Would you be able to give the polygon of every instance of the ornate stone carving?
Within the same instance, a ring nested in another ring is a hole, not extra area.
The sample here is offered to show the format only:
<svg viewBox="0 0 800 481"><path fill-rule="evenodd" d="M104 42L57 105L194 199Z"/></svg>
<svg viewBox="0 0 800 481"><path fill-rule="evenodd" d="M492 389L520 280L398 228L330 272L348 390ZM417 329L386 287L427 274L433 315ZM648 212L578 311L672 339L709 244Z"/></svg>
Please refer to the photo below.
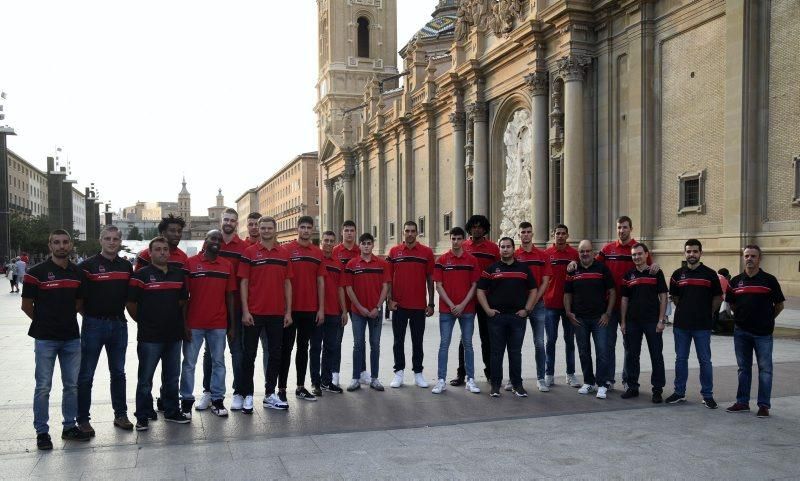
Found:
<svg viewBox="0 0 800 481"><path fill-rule="evenodd" d="M449 121L453 124L454 130L464 130L465 126L466 115L465 112L454 112L449 115Z"/></svg>
<svg viewBox="0 0 800 481"><path fill-rule="evenodd" d="M503 139L505 153L506 171L506 186L504 190L504 198L501 210L503 216L501 226L502 235L514 238L517 234L519 222L531 220L532 179L532 128L530 115L527 110L518 110L514 114L506 127Z"/></svg>
<svg viewBox="0 0 800 481"><path fill-rule="evenodd" d="M516 22L524 19L524 0L461 0L458 6L455 33L457 40L463 40L468 35L470 27L476 27L479 31L489 30L499 37L506 35L512 31Z"/></svg>
<svg viewBox="0 0 800 481"><path fill-rule="evenodd" d="M563 89L563 81L555 81L552 85L552 109L550 116L551 125L555 131L554 135L551 139L551 144L556 151L560 150L563 145L564 132L563 125L564 114L562 109Z"/></svg>
<svg viewBox="0 0 800 481"><path fill-rule="evenodd" d="M548 73L545 71L536 71L529 74L524 77L525 82L532 96L546 95L548 88Z"/></svg>
<svg viewBox="0 0 800 481"><path fill-rule="evenodd" d="M478 101L467 106L466 109L467 115L475 122L487 122L487 107L486 102Z"/></svg>
<svg viewBox="0 0 800 481"><path fill-rule="evenodd" d="M335 182L333 182L333 192L343 192L344 190L344 180L343 176L340 176L336 178Z"/></svg>
<svg viewBox="0 0 800 481"><path fill-rule="evenodd" d="M568 55L558 60L558 67L559 73L563 78L565 82L576 81L583 81L587 70L591 63L591 59L589 56L581 55Z"/></svg>

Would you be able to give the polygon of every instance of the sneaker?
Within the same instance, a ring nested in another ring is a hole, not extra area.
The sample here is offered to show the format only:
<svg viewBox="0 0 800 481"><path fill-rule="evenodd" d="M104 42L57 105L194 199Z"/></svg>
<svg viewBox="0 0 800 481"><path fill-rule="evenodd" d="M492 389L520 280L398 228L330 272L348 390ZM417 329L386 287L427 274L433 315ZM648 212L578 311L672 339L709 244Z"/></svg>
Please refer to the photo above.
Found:
<svg viewBox="0 0 800 481"><path fill-rule="evenodd" d="M191 419L192 417L192 406L195 402L192 400L182 400L181 403L181 410L183 414L186 418ZM210 398L210 393L209 396Z"/></svg>
<svg viewBox="0 0 800 481"><path fill-rule="evenodd" d="M666 398L665 402L668 404L676 404L682 402L686 402L686 398L685 395L680 395L676 393L673 393L673 394Z"/></svg>
<svg viewBox="0 0 800 481"><path fill-rule="evenodd" d="M182 412L178 412L178 413L164 417L165 421L171 422L179 424L186 424L191 422L191 418L186 417Z"/></svg>
<svg viewBox="0 0 800 481"><path fill-rule="evenodd" d="M322 396L322 390L320 384L314 384L316 385L312 385L312 389L311 392L314 396L318 397Z"/></svg>
<svg viewBox="0 0 800 481"><path fill-rule="evenodd" d="M706 398L702 401L703 405L709 409L717 409L718 405L716 401L712 398Z"/></svg>
<svg viewBox="0 0 800 481"><path fill-rule="evenodd" d="M362 371L360 377L359 381L361 385L362 384L369 385L371 382L371 378L370 374L366 371Z"/></svg>
<svg viewBox="0 0 800 481"><path fill-rule="evenodd" d="M332 379L331 384L332 384L338 387L340 383L340 379L339 373L332 373Z"/></svg>
<svg viewBox="0 0 800 481"><path fill-rule="evenodd" d="M455 387L460 386L465 384L465 379L462 377L457 377L449 381L450 385Z"/></svg>
<svg viewBox="0 0 800 481"><path fill-rule="evenodd" d="M544 379L539 379L541 380L537 380L537 386L539 391L542 392L549 392L550 390L549 385L548 385L546 380Z"/></svg>
<svg viewBox="0 0 800 481"><path fill-rule="evenodd" d="M623 399L628 399L632 398L640 396L639 395L639 391L634 389L628 388L622 393L620 397Z"/></svg>
<svg viewBox="0 0 800 481"><path fill-rule="evenodd" d="M370 388L374 389L377 391L384 391L384 387L381 383L376 377L374 380L373 378L370 384Z"/></svg>
<svg viewBox="0 0 800 481"><path fill-rule="evenodd" d="M266 408L278 410L288 410L288 403L283 401L274 393L273 393L264 399L263 406Z"/></svg>
<svg viewBox="0 0 800 481"><path fill-rule="evenodd" d="M159 412L164 412L164 408L163 403L160 397L159 396L156 400L156 410Z"/></svg>
<svg viewBox="0 0 800 481"><path fill-rule="evenodd" d="M418 372L420 373L415 373L415 383L418 387L422 388L426 388L429 387L429 384L425 378L422 372Z"/></svg>
<svg viewBox="0 0 800 481"><path fill-rule="evenodd" d="M587 384L583 384L580 388L578 392L583 395L591 393L596 391L596 387L593 385Z"/></svg>
<svg viewBox="0 0 800 481"><path fill-rule="evenodd" d="M231 410L237 411L242 409L244 398L241 394L234 394L232 398L231 405Z"/></svg>
<svg viewBox="0 0 800 481"><path fill-rule="evenodd" d="M158 419L158 415L156 411L151 411L148 418L150 421L154 421Z"/></svg>
<svg viewBox="0 0 800 481"><path fill-rule="evenodd" d="M493 397L500 397L500 386L498 385L492 385L490 391L490 396Z"/></svg>
<svg viewBox="0 0 800 481"><path fill-rule="evenodd" d="M352 392L361 389L360 380L361 379L353 379L346 389L347 389L348 392Z"/></svg>
<svg viewBox="0 0 800 481"><path fill-rule="evenodd" d="M317 401L316 396L315 396L308 391L305 387L301 387L296 389L295 394L297 398L308 401Z"/></svg>
<svg viewBox="0 0 800 481"><path fill-rule="evenodd" d="M62 439L67 440L85 442L91 440L91 434L81 431L76 425L70 428L63 431L61 437Z"/></svg>
<svg viewBox="0 0 800 481"><path fill-rule="evenodd" d="M125 416L122 416L114 418L113 425L120 428L124 430L129 430L127 431L133 430L134 427L130 420Z"/></svg>
<svg viewBox="0 0 800 481"><path fill-rule="evenodd" d="M610 381L608 382L607 382L605 386L608 392L609 391L614 391L615 387L615 382Z"/></svg>
<svg viewBox="0 0 800 481"><path fill-rule="evenodd" d="M212 401L211 412L215 415L220 417L224 417L228 416L228 411L225 407L222 399Z"/></svg>
<svg viewBox="0 0 800 481"><path fill-rule="evenodd" d="M37 433L37 449L42 450L53 450L53 444L50 435L47 433Z"/></svg>
<svg viewBox="0 0 800 481"><path fill-rule="evenodd" d="M759 408L756 416L759 418L768 418L770 417L769 410L770 409L765 406L759 406Z"/></svg>
<svg viewBox="0 0 800 481"><path fill-rule="evenodd" d="M654 392L651 399L653 404L659 404L663 402L662 393L660 392Z"/></svg>
<svg viewBox="0 0 800 481"><path fill-rule="evenodd" d="M566 379L566 383L570 386L576 388L580 388L582 385L578 380L575 374L567 374Z"/></svg>
<svg viewBox="0 0 800 481"><path fill-rule="evenodd" d="M393 379L390 383L390 387L394 388L398 388L402 386L403 384L404 371L402 370L397 370L399 371L395 371Z"/></svg>
<svg viewBox="0 0 800 481"><path fill-rule="evenodd" d="M465 390L466 390L472 393L480 393L481 391L479 387L475 384L475 380L473 378L469 378L466 382ZM452 382L451 380L451 384L452 386Z"/></svg>
<svg viewBox="0 0 800 481"><path fill-rule="evenodd" d="M505 386L504 389L504 390L509 392L513 390L513 386L511 382L512 381L508 381Z"/></svg>
<svg viewBox="0 0 800 481"><path fill-rule="evenodd" d="M252 395L248 395L244 397L244 398L242 406L242 413L247 414L252 414L253 410L254 400Z"/></svg>
<svg viewBox="0 0 800 481"><path fill-rule="evenodd" d="M554 376L550 375L545 375L544 381L547 387L553 386L555 384L554 380Z"/></svg>
<svg viewBox="0 0 800 481"><path fill-rule="evenodd" d="M96 433L89 421L85 421L85 422L80 423L79 422L78 427L81 431L90 435L90 437L95 437Z"/></svg>
<svg viewBox="0 0 800 481"><path fill-rule="evenodd" d="M602 386L597 389L597 391L596 398L601 399L606 399L607 397L607 393L608 389L606 386Z"/></svg>
<svg viewBox="0 0 800 481"><path fill-rule="evenodd" d="M629 387L627 382L623 380L622 385L623 392L628 390Z"/></svg>
<svg viewBox="0 0 800 481"><path fill-rule="evenodd" d="M446 384L444 379L439 379L436 383L436 384L432 390L432 393L437 394L441 394L445 389L446 391Z"/></svg>
<svg viewBox="0 0 800 481"><path fill-rule="evenodd" d="M323 390L330 392L339 394L343 393L343 389L339 386L336 384L330 383L332 384L326 385L328 386L323 385L321 386Z"/></svg>
<svg viewBox="0 0 800 481"><path fill-rule="evenodd" d="M748 404L736 402L732 405L726 409L726 412L733 413L737 413L750 412L750 408Z"/></svg>
<svg viewBox="0 0 800 481"><path fill-rule="evenodd" d="M210 392L203 392L201 398L195 405L195 409L199 411L205 410L211 405L212 401Z"/></svg>
<svg viewBox="0 0 800 481"><path fill-rule="evenodd" d="M285 390L279 390L277 394L278 398L285 403L288 402Z"/></svg>
<svg viewBox="0 0 800 481"><path fill-rule="evenodd" d="M527 392L521 384L520 386L514 387L512 388L512 392L518 397L528 397L528 393Z"/></svg>
<svg viewBox="0 0 800 481"><path fill-rule="evenodd" d="M135 431L147 431L149 428L149 419L147 418L142 418L137 420L135 427Z"/></svg>

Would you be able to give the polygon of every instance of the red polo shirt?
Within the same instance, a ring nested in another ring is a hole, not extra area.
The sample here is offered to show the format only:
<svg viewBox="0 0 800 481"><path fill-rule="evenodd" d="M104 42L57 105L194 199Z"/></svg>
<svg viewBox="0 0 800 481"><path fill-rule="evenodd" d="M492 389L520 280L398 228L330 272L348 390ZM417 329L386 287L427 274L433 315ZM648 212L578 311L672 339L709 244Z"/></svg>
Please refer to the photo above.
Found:
<svg viewBox="0 0 800 481"><path fill-rule="evenodd" d="M379 300L382 289L382 284L391 282L391 269L389 264L384 260L372 254L370 261L363 260L360 256L352 259L347 263L342 280L342 287L351 286L360 304L368 310L378 307L377 304ZM350 311L360 315L360 313L352 306L350 306Z"/></svg>
<svg viewBox="0 0 800 481"><path fill-rule="evenodd" d="M618 310L620 307L622 287L624 283L624 276L631 270L635 268L631 255L631 247L637 243L636 239L631 238L627 244L623 244L618 240L605 245L596 256L596 260L605 264L611 272L614 280L616 297L615 305L614 309ZM648 252L646 260L648 265L652 264L651 258Z"/></svg>
<svg viewBox="0 0 800 481"><path fill-rule="evenodd" d="M405 243L397 245L391 248L386 260L390 263L392 274L392 298L402 309L426 309L427 285L427 276L432 275L434 266L434 255L432 249L416 241L413 247L408 247Z"/></svg>
<svg viewBox="0 0 800 481"><path fill-rule="evenodd" d="M316 312L318 308L318 294L317 277L326 277L326 270L323 264L323 254L320 248L312 243L304 247L295 239L283 246L289 253L293 275L291 279L292 287L292 310L300 312Z"/></svg>
<svg viewBox="0 0 800 481"><path fill-rule="evenodd" d="M236 290L236 276L230 262L220 257L213 261L206 259L202 253L188 258L186 265L188 272L186 284L189 292L187 323L191 329L226 329L228 325L226 294Z"/></svg>
<svg viewBox="0 0 800 481"><path fill-rule="evenodd" d="M487 239L485 239L479 243L475 243L472 239L468 239L463 244L464 251L473 255L478 260L481 271L485 270L490 265L500 260L500 253L498 245Z"/></svg>
<svg viewBox="0 0 800 481"><path fill-rule="evenodd" d="M566 270L569 263L573 261L579 262L579 255L576 249L567 244L563 250L559 250L554 243L544 251L544 253L550 264L552 275L546 292L544 296L545 307L549 309L564 309L563 299L564 295L564 286L566 279Z"/></svg>
<svg viewBox="0 0 800 481"><path fill-rule="evenodd" d="M185 270L184 265L189 257L180 248L170 249L170 254L167 263L169 267L172 267ZM134 270L137 271L151 263L149 248L145 248L137 256Z"/></svg>
<svg viewBox="0 0 800 481"><path fill-rule="evenodd" d="M346 248L343 244L339 244L335 246L332 253L332 257L340 262L342 267L346 266L349 261L353 258L360 256L360 249L358 244L354 243L353 247L350 249Z"/></svg>
<svg viewBox="0 0 800 481"><path fill-rule="evenodd" d="M249 245L246 241L242 240L238 235L234 234L231 242L227 243L223 241L220 245L219 256L228 261L231 265L235 274L238 270L238 266L245 250ZM239 289L237 281L237 285L235 291Z"/></svg>
<svg viewBox="0 0 800 481"><path fill-rule="evenodd" d="M242 279L248 279L248 310L252 315L273 316L284 316L286 309L284 290L284 283L286 279L291 279L293 275L288 251L276 243L269 250L260 243L249 247L245 250L238 268L237 276Z"/></svg>
<svg viewBox="0 0 800 481"><path fill-rule="evenodd" d="M552 277L553 274L551 265L548 257L543 250L539 249L535 246L532 246L532 250L528 252L521 247L515 251L515 258L520 262L528 266L529 269L534 276L538 286L542 285L544 276Z"/></svg>
<svg viewBox="0 0 800 481"><path fill-rule="evenodd" d="M260 238L253 239L248 236L247 238L243 240L245 244L245 247L248 247L260 243Z"/></svg>
<svg viewBox="0 0 800 481"><path fill-rule="evenodd" d="M435 264L433 280L441 284L451 301L455 304L460 304L465 298L471 288L473 283L477 283L480 278L482 271L476 258L469 253L463 252L461 256L457 256L450 250L438 258ZM476 306L476 296L473 297L464 309L464 313L474 313ZM439 313L451 313L451 309L440 297L439 308Z"/></svg>
<svg viewBox="0 0 800 481"><path fill-rule="evenodd" d="M344 268L338 260L332 257L323 257L323 265L326 271L325 288L325 298L324 315L339 316L342 314L338 295L342 274Z"/></svg>

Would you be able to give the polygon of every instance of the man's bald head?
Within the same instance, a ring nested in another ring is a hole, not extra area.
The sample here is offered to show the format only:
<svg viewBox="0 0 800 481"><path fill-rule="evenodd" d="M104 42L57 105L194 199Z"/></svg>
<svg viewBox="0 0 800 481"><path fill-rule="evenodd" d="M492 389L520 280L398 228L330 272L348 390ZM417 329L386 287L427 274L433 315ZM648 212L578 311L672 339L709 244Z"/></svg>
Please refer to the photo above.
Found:
<svg viewBox="0 0 800 481"><path fill-rule="evenodd" d="M593 262L594 254L593 246L591 240L585 239L579 243L578 248L580 260L582 265L589 266Z"/></svg>

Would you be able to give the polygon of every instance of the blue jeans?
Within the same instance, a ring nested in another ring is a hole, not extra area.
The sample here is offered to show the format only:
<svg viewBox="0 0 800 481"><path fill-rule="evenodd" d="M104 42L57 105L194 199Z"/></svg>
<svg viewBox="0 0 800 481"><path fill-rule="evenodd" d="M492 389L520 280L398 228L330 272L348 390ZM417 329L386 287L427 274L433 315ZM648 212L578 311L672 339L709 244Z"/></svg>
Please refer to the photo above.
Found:
<svg viewBox="0 0 800 481"><path fill-rule="evenodd" d="M81 339L81 356L80 371L78 377L78 410L77 419L78 423L90 421L90 414L93 380L101 352L105 345L110 375L110 387L112 404L115 418L127 416L125 362L128 339L127 323L124 318L120 319L102 319L86 316L82 320Z"/></svg>
<svg viewBox="0 0 800 481"><path fill-rule="evenodd" d="M378 378L379 374L380 342L382 323L382 312L379 310L377 317L373 319L362 316L356 313L351 313L351 322L354 340L353 355L353 379L359 379L361 372L366 370L365 361L365 336L367 327L369 327L370 359L371 377L374 379Z"/></svg>
<svg viewBox="0 0 800 481"><path fill-rule="evenodd" d="M535 354L536 371L538 380L543 380L545 375L546 367L545 334L546 315L543 301L540 300L534 307L529 317L530 323L532 330Z"/></svg>
<svg viewBox="0 0 800 481"><path fill-rule="evenodd" d="M711 358L710 338L711 330L689 330L673 327L676 356L675 367L675 394L685 395L688 375L688 359L692 340L694 340L696 354L700 365L700 372L701 394L704 399L713 397L713 368Z"/></svg>
<svg viewBox="0 0 800 481"><path fill-rule="evenodd" d="M500 313L488 319L488 325L491 347L491 358L490 365L492 386L500 386L502 382L503 364L503 357L506 350L508 350L509 364L509 378L514 387L522 386L521 369L521 354L526 328L525 319L513 314L504 314Z"/></svg>
<svg viewBox="0 0 800 481"><path fill-rule="evenodd" d="M604 386L607 380L608 366L608 325L604 326L599 325L600 318L592 318L576 317L582 325L575 327L575 331L582 370L585 384ZM593 338L597 363L597 369L593 371L593 366L591 354L591 341Z"/></svg>
<svg viewBox="0 0 800 481"><path fill-rule="evenodd" d="M650 322L638 322L629 320L626 325L626 331L624 336L626 347L624 359L625 369L629 389L639 390L640 360L642 337L646 339L650 356L652 369L651 377L652 393L661 393L665 384L665 370L663 356L663 344L662 333L657 332L657 323L655 319Z"/></svg>
<svg viewBox="0 0 800 481"><path fill-rule="evenodd" d="M571 376L575 371L575 333L574 326L567 320L564 309L553 309L545 308L546 349L546 375L553 376L554 374L556 343L558 336L558 331L559 321L562 321L563 331L563 338L565 343L566 373Z"/></svg>
<svg viewBox="0 0 800 481"><path fill-rule="evenodd" d="M341 359L341 343L344 330L342 324L342 316L338 315L326 315L324 323L321 330L322 336L322 346L321 365L320 382L324 385L330 385L332 381L332 373L338 373ZM312 337L312 346L316 341Z"/></svg>
<svg viewBox="0 0 800 481"><path fill-rule="evenodd" d="M474 378L474 353L472 344L472 340L474 328L475 313L463 313L457 317L450 313L439 313L440 344L438 354L438 368L437 379L444 379L446 375L449 347L450 347L452 334L456 320L458 320L461 331L461 341L464 351L466 378Z"/></svg>
<svg viewBox="0 0 800 481"><path fill-rule="evenodd" d="M76 338L68 341L46 340L35 340L35 387L33 405L34 419L33 424L37 433L49 433L49 400L56 357L59 361L63 389L62 394L62 405L63 429L65 430L75 426L77 413L77 383L80 366L81 352L81 340Z"/></svg>
<svg viewBox="0 0 800 481"><path fill-rule="evenodd" d="M231 364L233 376L232 386L233 390L233 394L241 394L239 389L240 379L242 375L242 362L244 353L243 342L243 334L244 328L241 319L242 315L240 311L236 311L235 317L237 325L234 338L228 341L228 345L231 356ZM210 385L211 381L212 365L211 356L207 343L203 355L203 392L211 392ZM266 333L264 332L261 339L264 352L267 352ZM266 377L268 357L264 356L263 360L265 377Z"/></svg>
<svg viewBox="0 0 800 481"><path fill-rule="evenodd" d="M161 362L162 377L161 396L166 416L176 415L179 411L178 395L181 364L181 347L182 341L162 342L143 342L139 341L137 347L137 353L139 361L138 376L136 395L136 410L134 414L137 419L147 418L153 411L152 391L154 374L159 361Z"/></svg>
<svg viewBox="0 0 800 481"><path fill-rule="evenodd" d="M755 350L759 374L759 378L757 405L768 408L772 407L770 403L772 383L772 361L773 335L755 335L736 327L734 334L734 344L738 367L738 379L737 402L749 405L752 376L752 368L753 352Z"/></svg>
<svg viewBox="0 0 800 481"><path fill-rule="evenodd" d="M210 384L211 400L223 400L226 389L225 380L226 369L224 356L226 339L226 329L191 329L192 336L191 341L183 341L183 360L180 381L180 395L183 400L194 400L193 390L195 383L195 369L199 353L205 340L206 347L210 352L212 366Z"/></svg>

